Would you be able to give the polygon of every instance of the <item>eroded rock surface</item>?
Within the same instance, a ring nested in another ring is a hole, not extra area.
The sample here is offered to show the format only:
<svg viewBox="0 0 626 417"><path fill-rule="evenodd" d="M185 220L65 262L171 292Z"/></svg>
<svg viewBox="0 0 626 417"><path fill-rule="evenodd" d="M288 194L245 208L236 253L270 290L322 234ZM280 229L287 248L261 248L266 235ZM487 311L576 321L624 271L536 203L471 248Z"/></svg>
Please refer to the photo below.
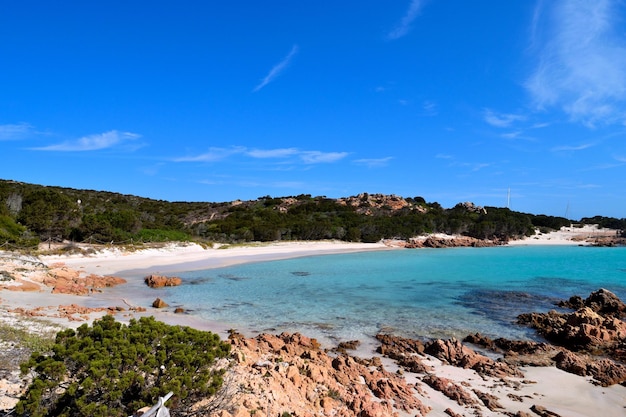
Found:
<svg viewBox="0 0 626 417"><path fill-rule="evenodd" d="M239 402L246 410L232 413L235 415L249 415L251 410L269 410L275 415L282 410L288 410L292 415L303 416L331 415L348 417L355 416L370 417L399 415L397 410L414 415L425 415L429 410L415 395L417 390L401 376L385 370L379 361L372 359L362 359L343 354L334 357L321 349L316 340L299 334L283 333L279 335L261 334L251 340L233 332L230 338L239 368L252 370L245 378L246 384ZM269 394L259 397L259 390Z"/></svg>
<svg viewBox="0 0 626 417"><path fill-rule="evenodd" d="M610 354L614 350L622 347L626 338L626 322L611 315L605 316L598 314L589 307L584 307L572 313L559 313L554 310L547 313L533 313L523 314L518 317L518 323L530 326L535 329L550 342L566 347L571 350Z"/></svg>

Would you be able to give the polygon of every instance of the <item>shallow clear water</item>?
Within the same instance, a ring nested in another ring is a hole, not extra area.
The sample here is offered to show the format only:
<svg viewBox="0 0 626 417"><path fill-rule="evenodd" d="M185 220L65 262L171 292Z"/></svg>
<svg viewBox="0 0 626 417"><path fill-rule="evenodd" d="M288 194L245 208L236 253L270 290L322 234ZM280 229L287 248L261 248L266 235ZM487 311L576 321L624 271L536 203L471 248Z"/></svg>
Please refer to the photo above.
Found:
<svg viewBox="0 0 626 417"><path fill-rule="evenodd" d="M513 323L519 313L553 309L556 301L575 295L585 296L599 288L607 288L626 300L626 248L602 248L558 246L530 246L522 247L468 248L401 250L318 256L235 266L181 274L185 285L165 290L169 305L179 305L208 320L223 322L243 331L298 331L326 342L364 338L383 331L410 337L463 337L471 333L480 332L492 337L533 338L532 332Z"/></svg>

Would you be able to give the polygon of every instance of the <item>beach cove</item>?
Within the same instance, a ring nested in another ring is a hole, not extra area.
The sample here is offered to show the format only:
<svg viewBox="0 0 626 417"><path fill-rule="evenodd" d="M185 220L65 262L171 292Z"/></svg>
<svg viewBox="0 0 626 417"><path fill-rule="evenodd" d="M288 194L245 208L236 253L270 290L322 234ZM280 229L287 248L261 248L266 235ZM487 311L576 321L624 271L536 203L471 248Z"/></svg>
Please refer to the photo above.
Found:
<svg viewBox="0 0 626 417"><path fill-rule="evenodd" d="M63 262L66 266L88 273L103 275L119 275L127 279L129 283L84 297L80 297L39 293L0 293L3 308L19 305L23 307L49 306L72 301L91 307L117 304L123 306L145 304L146 296L136 297L132 286L146 294L151 294L143 282L142 276L150 273L181 275L184 280L195 279L193 274L203 274L212 268L224 277L212 277L236 284L253 281L240 276L240 269L235 275L223 268L250 268L273 264L270 260L284 260L278 263L293 262L286 270L292 282L301 283L305 280L319 279L318 273L307 267L302 268L302 261L308 261L315 265L328 265L345 256L356 256L364 266L374 258L381 256L392 256L394 265L398 263L398 256L411 251L394 249L382 244L346 244L338 242L302 242L222 249L204 249L193 245L172 247L127 253L111 251L86 257L82 256L53 256L40 258L47 264L54 265ZM602 394L585 378L567 374L553 367L549 377L545 369L541 374L531 368L527 370L527 376L544 381L549 385L556 382L573 388L567 392L561 391L541 394L542 404L551 410L568 410L574 403L578 404L576 414L571 414L572 409L561 415L621 415L626 396L621 386L602 387ZM220 320L212 322L209 316L198 315L195 307L191 314L175 314L170 310L163 311L147 307L147 311L140 314L153 315L162 321L189 325L226 335L231 325ZM553 235L516 243L537 248L541 241L551 246L568 245L577 250L599 250L603 248L578 248L581 242ZM431 409L428 415L451 415L442 413L448 408L462 414L464 406L451 404L432 394L429 402L422 398ZM310 337L309 329L301 323L294 323L292 328L238 328L246 338L263 331L274 334L284 331L300 331ZM504 251L518 249L513 247L482 249L463 248L443 251L455 251L459 254L469 251L498 250ZM181 288L167 289L165 300L175 305L178 297L177 292ZM394 333L401 330L402 325L390 326L383 322L377 329ZM356 352L358 356L372 356L371 346L365 343ZM444 366L440 371L451 372L455 378L475 378ZM327 339L320 337L325 345L348 340L342 337L334 336ZM420 251L420 256L430 258L439 256L435 250ZM581 408L580 403L588 394L593 401L587 404L588 410ZM126 312L117 314L119 320L125 320L133 314ZM480 300L481 292L473 292L469 299ZM438 335L425 333L406 336L430 337ZM485 415L501 415L496 412L482 410ZM382 287L372 288L372 292L380 295ZM398 366L384 360L387 367L393 369ZM505 409L512 410L518 405L512 402ZM528 409L529 404L519 404L519 410ZM376 312L366 305L365 309L372 315ZM562 285L560 289L565 294L570 290ZM486 311L477 311L476 316L484 316ZM82 322L70 322L66 325L75 326ZM508 398L510 393L505 390L501 394ZM329 258L321 254L338 254ZM120 295L126 295L124 302L120 301ZM197 284L188 285L197 291ZM433 320L445 322L445 317ZM521 309L527 300L522 300ZM577 398L573 403L572 393ZM597 414L598 406L603 411ZM429 300L421 300L420 305ZM98 317L98 312L90 317ZM207 304L215 303L207 300ZM440 336L446 336L445 331Z"/></svg>

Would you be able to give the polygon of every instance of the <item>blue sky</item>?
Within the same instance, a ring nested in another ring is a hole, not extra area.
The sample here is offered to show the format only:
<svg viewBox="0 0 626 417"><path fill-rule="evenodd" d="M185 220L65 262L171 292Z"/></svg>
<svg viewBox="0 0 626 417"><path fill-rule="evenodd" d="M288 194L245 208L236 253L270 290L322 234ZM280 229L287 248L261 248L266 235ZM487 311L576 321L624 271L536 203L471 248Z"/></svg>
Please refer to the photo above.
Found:
<svg viewBox="0 0 626 417"><path fill-rule="evenodd" d="M626 218L626 4L618 0L528 0L258 1L22 1L0 3L0 178L47 185L110 191L172 201L225 201L306 194L340 197L366 192L418 197L450 207L463 200L489 206L506 206L509 189L511 210L578 218L597 215Z"/></svg>

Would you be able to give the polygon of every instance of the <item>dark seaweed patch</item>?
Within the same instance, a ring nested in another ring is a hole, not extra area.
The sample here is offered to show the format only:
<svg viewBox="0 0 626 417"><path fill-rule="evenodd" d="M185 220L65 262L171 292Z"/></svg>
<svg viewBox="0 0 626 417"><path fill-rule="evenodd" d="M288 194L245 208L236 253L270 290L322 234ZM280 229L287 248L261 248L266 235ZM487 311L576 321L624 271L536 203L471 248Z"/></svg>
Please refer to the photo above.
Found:
<svg viewBox="0 0 626 417"><path fill-rule="evenodd" d="M192 280L186 281L187 284L192 285L200 285L208 283L213 281L214 280L210 277L203 277L201 278L194 279Z"/></svg>
<svg viewBox="0 0 626 417"><path fill-rule="evenodd" d="M471 290L458 297L457 303L472 310L473 314L481 315L495 321L508 324L516 321L517 316L524 313L535 312L543 312L556 308L555 305L561 299L536 293L518 291L480 290Z"/></svg>
<svg viewBox="0 0 626 417"><path fill-rule="evenodd" d="M233 281L243 281L248 279L249 278L234 275L232 274L222 274L218 275L220 278L227 279Z"/></svg>

